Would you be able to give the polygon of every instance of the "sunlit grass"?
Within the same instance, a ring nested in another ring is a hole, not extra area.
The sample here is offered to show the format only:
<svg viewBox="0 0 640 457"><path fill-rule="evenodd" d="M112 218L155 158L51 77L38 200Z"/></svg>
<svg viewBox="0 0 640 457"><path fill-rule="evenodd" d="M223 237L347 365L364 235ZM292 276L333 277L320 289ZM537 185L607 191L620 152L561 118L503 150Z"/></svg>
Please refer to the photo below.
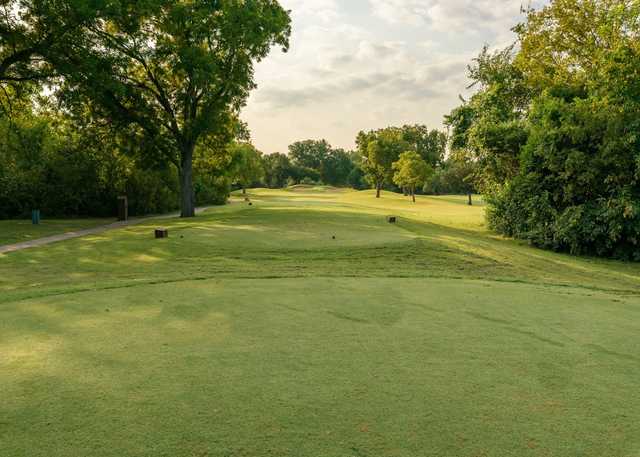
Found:
<svg viewBox="0 0 640 457"><path fill-rule="evenodd" d="M0 220L0 245L10 244L29 241L40 238L53 235L90 228L111 223L116 219L56 219L52 220L44 219L38 225L34 225L31 220Z"/></svg>
<svg viewBox="0 0 640 457"><path fill-rule="evenodd" d="M495 236L484 225L482 204L467 206L466 197L421 197L415 206L403 196L387 193L378 201L371 192L296 189L287 191L257 190L250 192L252 207L239 194L232 205L211 210L192 220L167 219L20 252L0 256L0 456L58 457L89 456L121 457L134 456L208 457L237 456L514 456L633 456L640 447L640 397L635 393L640 379L640 266L633 264L555 254ZM170 239L154 240L155 226L168 227ZM398 215L398 224L388 224L385 215Z"/></svg>

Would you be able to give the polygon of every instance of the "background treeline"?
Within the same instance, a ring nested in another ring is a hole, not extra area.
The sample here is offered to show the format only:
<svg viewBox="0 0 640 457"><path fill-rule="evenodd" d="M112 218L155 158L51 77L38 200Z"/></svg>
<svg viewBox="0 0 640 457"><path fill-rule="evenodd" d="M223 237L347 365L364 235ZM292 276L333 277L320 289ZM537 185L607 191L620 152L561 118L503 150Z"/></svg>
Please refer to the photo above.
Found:
<svg viewBox="0 0 640 457"><path fill-rule="evenodd" d="M496 52L483 51L469 70L478 92L446 118L452 134L453 155L479 167L476 183L487 197L489 205L488 220L491 227L501 233L530 241L533 245L574 253L640 260L640 17L640 3L628 0L557 0L539 11L530 10L524 23L515 28L519 38L515 46Z"/></svg>
<svg viewBox="0 0 640 457"><path fill-rule="evenodd" d="M488 206L488 223L495 231L555 250L640 260L640 3L633 0L555 0L542 9L526 11L526 20L514 29L519 39L513 46L495 52L485 48L468 70L476 92L444 118L450 135L415 124L358 133L354 152L333 148L324 140L301 141L291 145L287 154L264 155L251 145L247 129L238 118L252 84L252 62L266 56L272 45L288 46L289 15L274 2L262 2L259 16L237 4L168 2L178 23L165 14L160 1L132 10L141 16L133 29L126 10L103 11L92 7L75 16L61 11L56 2L19 2L12 0L0 23L0 218L26 216L33 207L48 215L114 215L117 195L127 194L133 214L163 212L180 206L183 217L192 217L194 204L224 203L232 189L253 186L285 187L297 183L374 188L378 197L385 188L412 196L416 193L484 193ZM254 44L239 47L246 54L233 74L208 77L208 72L222 70L219 61L234 40L208 40L208 34L217 29L233 35L238 23L250 26L255 18L262 34L239 34ZM165 40L167 36L181 36L185 26L197 27L199 42ZM187 19L196 13L213 21L208 26ZM150 65L150 74L139 80L143 67ZM119 39L127 40L132 49L116 45ZM21 9L25 12L17 23L13 16ZM47 99L41 96L47 89L54 94ZM219 82L234 89L220 91ZM147 46L161 38L162 46ZM248 15L245 22L237 21L238 15ZM166 54L181 57L167 62ZM229 96L219 101L219 92Z"/></svg>
<svg viewBox="0 0 640 457"><path fill-rule="evenodd" d="M447 158L447 136L443 131L429 129L423 125L406 125L401 127L389 127L382 129L359 133L356 139L357 149L352 152L334 148L325 140L309 140L297 142L289 146L288 154L277 153L261 156L264 174L252 184L275 188L282 188L297 184L322 184L340 187L349 187L360 190L372 188L381 190L402 191L404 186L394 180L395 173L393 165L399 161L403 153L415 152L427 167L426 174L417 181L416 192L431 194L465 194L474 192L473 174L477 168L471 162L460 162L452 158Z"/></svg>
<svg viewBox="0 0 640 457"><path fill-rule="evenodd" d="M134 215L161 213L179 209L180 191L177 168L145 151L149 145L129 137L107 122L95 119L83 103L76 104L73 110L61 110L31 92L1 99L4 108L0 117L0 218L28 217L32 209L39 208L47 217L62 216L112 216L116 214L117 196L128 196L130 213ZM401 191L409 188L395 182L393 164L399 161L402 153L416 152L428 167L425 176L419 176L414 192L434 194L468 193L474 190L470 180L473 168L445 158L447 138L443 132L418 125L395 127L360 133L357 139L358 149L353 151L333 148L326 140L304 140L290 145L288 153L263 154L251 144L246 126L238 123L234 140L198 144L194 161L194 192L197 205L224 204L233 189L256 187L284 188L298 184L323 185L353 188L359 190L373 188Z"/></svg>
<svg viewBox="0 0 640 457"><path fill-rule="evenodd" d="M106 125L101 125L89 119L49 110L33 111L29 102L24 102L22 107L0 117L0 218L27 217L32 209L38 208L47 216L112 216L116 214L117 196L128 195L130 214L137 215L168 212L179 208L179 186L177 170L165 162L153 160L141 153L143 145L121 136ZM222 204L226 202L231 186L231 153L216 154L214 163L203 154L195 162L194 192L198 204Z"/></svg>
<svg viewBox="0 0 640 457"><path fill-rule="evenodd" d="M179 208L179 177L176 168L146 152L147 145L125 135L107 122L95 119L81 102L72 110L61 110L51 106L34 93L2 99L4 109L0 118L0 218L26 217L32 209L38 208L48 216L113 216L116 212L117 196L128 195L131 215L139 215L171 211ZM333 148L326 140L304 140L290 145L288 153L263 154L251 144L246 126L238 124L234 141L217 143L202 143L198 145L194 162L194 192L197 205L224 204L233 189L255 187L283 188L298 184L320 184L358 189L377 188L398 191L404 187L394 182L393 164L399 160L401 154L410 151L416 152L428 166L428 172L421 180L415 191L433 194L465 193L473 191L470 181L472 168L445 158L447 137L443 132L418 125L395 127L360 133L357 139L358 149L353 151Z"/></svg>
<svg viewBox="0 0 640 457"><path fill-rule="evenodd" d="M326 140L306 140L290 144L288 154L277 153L263 156L263 165L265 170L264 185L271 188L282 188L297 184L322 184L340 187L350 187L361 189L366 187L356 157L353 152L333 148Z"/></svg>

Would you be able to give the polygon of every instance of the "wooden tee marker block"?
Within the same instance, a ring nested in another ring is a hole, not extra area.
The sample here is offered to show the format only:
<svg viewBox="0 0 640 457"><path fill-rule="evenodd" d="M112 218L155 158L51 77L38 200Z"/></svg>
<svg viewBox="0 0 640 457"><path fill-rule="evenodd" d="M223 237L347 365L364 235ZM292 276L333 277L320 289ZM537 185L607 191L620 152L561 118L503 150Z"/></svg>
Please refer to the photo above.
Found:
<svg viewBox="0 0 640 457"><path fill-rule="evenodd" d="M397 223L397 217L395 216L387 216L387 222L393 224Z"/></svg>
<svg viewBox="0 0 640 457"><path fill-rule="evenodd" d="M168 238L168 230L165 228L159 228L155 229L155 238L157 239L161 239Z"/></svg>

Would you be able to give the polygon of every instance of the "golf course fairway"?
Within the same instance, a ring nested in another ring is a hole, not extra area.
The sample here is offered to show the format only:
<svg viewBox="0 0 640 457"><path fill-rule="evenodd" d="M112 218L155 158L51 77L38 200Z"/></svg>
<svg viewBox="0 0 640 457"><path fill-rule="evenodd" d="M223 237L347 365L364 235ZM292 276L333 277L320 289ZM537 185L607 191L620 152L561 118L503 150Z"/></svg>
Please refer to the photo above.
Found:
<svg viewBox="0 0 640 457"><path fill-rule="evenodd" d="M377 200L374 193L301 186L290 190L249 190L251 206L237 193L228 206L211 209L192 220L165 219L0 256L0 457L213 457L268 456L323 457L523 457L640 457L640 265L546 252L496 235L487 230L480 198L468 207L466 197L419 197L415 205L406 197L386 192ZM169 230L169 239L154 240L153 231L159 224ZM386 222L389 214L398 217L396 225Z"/></svg>

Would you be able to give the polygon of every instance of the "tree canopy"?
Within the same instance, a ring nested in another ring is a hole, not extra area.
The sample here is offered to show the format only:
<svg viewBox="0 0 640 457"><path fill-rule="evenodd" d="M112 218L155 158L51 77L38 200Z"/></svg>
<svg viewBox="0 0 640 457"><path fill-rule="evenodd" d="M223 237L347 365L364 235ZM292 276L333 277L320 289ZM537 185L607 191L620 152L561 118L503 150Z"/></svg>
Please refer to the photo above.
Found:
<svg viewBox="0 0 640 457"><path fill-rule="evenodd" d="M289 156L293 165L297 168L297 178L302 179L305 177L310 177L317 176L317 180L321 181L326 184L336 186L344 186L348 184L349 177L354 167L354 164L350 155L344 149L336 149L331 146L327 140L307 140L295 142L289 146Z"/></svg>
<svg viewBox="0 0 640 457"><path fill-rule="evenodd" d="M297 141L289 146L289 156L291 160L301 167L319 170L322 164L326 159L332 149L330 144L326 140L322 139L323 140L311 140Z"/></svg>
<svg viewBox="0 0 640 457"><path fill-rule="evenodd" d="M230 173L234 181L242 187L244 193L246 193L246 188L260 181L264 176L264 170L261 159L262 153L255 148L251 143L234 143L228 147L232 157L231 162L231 169Z"/></svg>
<svg viewBox="0 0 640 457"><path fill-rule="evenodd" d="M150 0L145 2L85 2L32 0L26 2L8 1L0 29L2 36L2 56L11 63L12 41L19 43L26 50L20 64L9 65L3 74L12 74L9 68L30 73L50 68L61 78L59 93L62 100L69 104L80 98L88 101L95 115L110 120L140 139L147 151L176 166L180 176L182 217L194 216L193 167L194 150L198 144L217 137L222 144L232 139L237 132L239 110L254 87L253 64L267 55L272 46L278 45L287 50L290 31L290 15L274 0L239 1L235 0L207 1ZM44 27L56 38L42 44L36 40ZM56 21L66 12L71 12L69 21Z"/></svg>
<svg viewBox="0 0 640 457"><path fill-rule="evenodd" d="M484 51L469 69L478 92L445 119L452 132L452 146L479 166L480 186L488 198L490 226L502 233L526 239L539 246L581 254L591 254L640 259L640 159L640 138L637 134L640 122L640 3L628 0L556 0L543 8L527 10L527 20L517 27L518 45L496 52Z"/></svg>
<svg viewBox="0 0 640 457"><path fill-rule="evenodd" d="M379 198L384 185L393 183L393 163L397 161L402 153L408 151L414 151L433 168L444 159L447 141L446 133L436 130L429 130L425 125L406 125L401 127L391 127L367 132L361 131L356 138L356 142L362 161L362 167L368 179L376 189L376 196Z"/></svg>
<svg viewBox="0 0 640 457"><path fill-rule="evenodd" d="M408 189L414 204L416 200L415 195L415 191L417 187L422 187L425 183L426 179L433 170L421 156L421 155L414 151L408 151L400 154L398 161L395 162L392 167L394 171L393 181L400 187Z"/></svg>

